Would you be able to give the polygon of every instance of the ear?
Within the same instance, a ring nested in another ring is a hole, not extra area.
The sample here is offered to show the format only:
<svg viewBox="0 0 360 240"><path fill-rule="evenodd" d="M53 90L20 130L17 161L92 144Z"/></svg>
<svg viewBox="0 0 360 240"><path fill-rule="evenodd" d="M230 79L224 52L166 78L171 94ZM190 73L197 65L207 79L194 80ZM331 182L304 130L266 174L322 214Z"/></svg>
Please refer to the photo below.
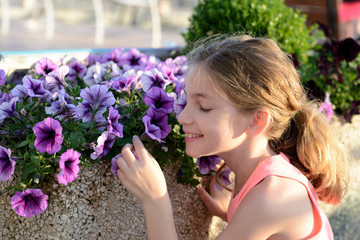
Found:
<svg viewBox="0 0 360 240"><path fill-rule="evenodd" d="M266 109L258 109L260 110L256 110L252 115L252 118L248 127L246 131L247 135L250 136L254 136L265 133L270 123L270 114L268 110Z"/></svg>

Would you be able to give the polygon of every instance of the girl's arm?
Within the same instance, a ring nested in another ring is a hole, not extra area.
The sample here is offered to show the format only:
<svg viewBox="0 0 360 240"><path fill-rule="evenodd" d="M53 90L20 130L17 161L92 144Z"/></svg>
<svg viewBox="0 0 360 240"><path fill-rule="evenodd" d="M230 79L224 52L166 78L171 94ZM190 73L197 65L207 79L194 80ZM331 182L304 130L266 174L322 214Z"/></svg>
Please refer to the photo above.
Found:
<svg viewBox="0 0 360 240"><path fill-rule="evenodd" d="M231 196L231 192L223 188L221 189L220 187L216 187L215 182L216 184L216 180L215 176L213 176L210 183L210 193L207 192L203 187L199 187L197 190L199 197L204 203L212 215L220 217L222 220L227 221L227 212Z"/></svg>
<svg viewBox="0 0 360 240"><path fill-rule="evenodd" d="M133 146L130 144L125 145L121 152L122 158L117 159L117 163L119 167L118 176L121 182L135 197L139 199L142 204L145 216L149 239L155 239L159 240L164 239L170 240L177 239L177 236L174 222L172 208L166 185L165 178L161 169L157 162L147 151L138 137L134 135L133 140ZM134 149L138 158L131 152L132 148Z"/></svg>
<svg viewBox="0 0 360 240"><path fill-rule="evenodd" d="M166 194L165 196L154 201L148 201L143 203L143 207L145 216L146 225L148 232L148 239L158 239L156 240L165 239L171 240L173 239L177 239L177 235L175 227L173 218L171 202L169 196Z"/></svg>

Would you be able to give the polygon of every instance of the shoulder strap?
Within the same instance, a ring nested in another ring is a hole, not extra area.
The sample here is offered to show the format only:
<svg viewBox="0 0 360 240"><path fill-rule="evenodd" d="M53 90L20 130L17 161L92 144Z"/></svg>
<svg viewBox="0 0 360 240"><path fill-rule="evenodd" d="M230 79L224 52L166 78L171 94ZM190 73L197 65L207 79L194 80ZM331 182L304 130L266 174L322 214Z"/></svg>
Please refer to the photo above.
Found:
<svg viewBox="0 0 360 240"><path fill-rule="evenodd" d="M234 197L234 192L229 206L228 213L228 222L230 222L234 213L235 213L237 207L246 195L252 188L258 184L264 179L269 176L276 176L283 177L295 180L300 182L306 187L310 197L312 201L317 201L317 195L314 188L304 175L295 167L290 163L288 159L284 154L280 153L280 154L269 158L259 163L259 164L244 185L238 194Z"/></svg>

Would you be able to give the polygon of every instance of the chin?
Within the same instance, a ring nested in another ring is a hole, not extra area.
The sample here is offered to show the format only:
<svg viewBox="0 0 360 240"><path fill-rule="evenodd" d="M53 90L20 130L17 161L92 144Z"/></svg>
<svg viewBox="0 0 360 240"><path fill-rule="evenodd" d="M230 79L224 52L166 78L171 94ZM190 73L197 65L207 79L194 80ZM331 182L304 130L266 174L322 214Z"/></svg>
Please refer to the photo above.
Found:
<svg viewBox="0 0 360 240"><path fill-rule="evenodd" d="M196 158L203 157L201 156L206 156L215 155L212 153L201 153L192 151L188 149L186 149L186 154L191 157Z"/></svg>
<svg viewBox="0 0 360 240"><path fill-rule="evenodd" d="M201 157L199 156L204 156L199 154L198 154L188 150L187 148L186 150L186 154L191 157L196 158Z"/></svg>

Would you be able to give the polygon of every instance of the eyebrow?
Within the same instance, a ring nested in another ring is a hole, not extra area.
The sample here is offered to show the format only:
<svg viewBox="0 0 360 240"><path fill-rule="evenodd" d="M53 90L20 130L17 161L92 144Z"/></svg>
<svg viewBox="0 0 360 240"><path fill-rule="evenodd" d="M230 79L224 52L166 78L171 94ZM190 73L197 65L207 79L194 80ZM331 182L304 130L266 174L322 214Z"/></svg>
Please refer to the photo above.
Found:
<svg viewBox="0 0 360 240"><path fill-rule="evenodd" d="M193 96L191 97L200 97L205 98L209 98L211 97L207 94L203 93L195 93L191 95ZM184 88L184 92L187 97L187 94Z"/></svg>

